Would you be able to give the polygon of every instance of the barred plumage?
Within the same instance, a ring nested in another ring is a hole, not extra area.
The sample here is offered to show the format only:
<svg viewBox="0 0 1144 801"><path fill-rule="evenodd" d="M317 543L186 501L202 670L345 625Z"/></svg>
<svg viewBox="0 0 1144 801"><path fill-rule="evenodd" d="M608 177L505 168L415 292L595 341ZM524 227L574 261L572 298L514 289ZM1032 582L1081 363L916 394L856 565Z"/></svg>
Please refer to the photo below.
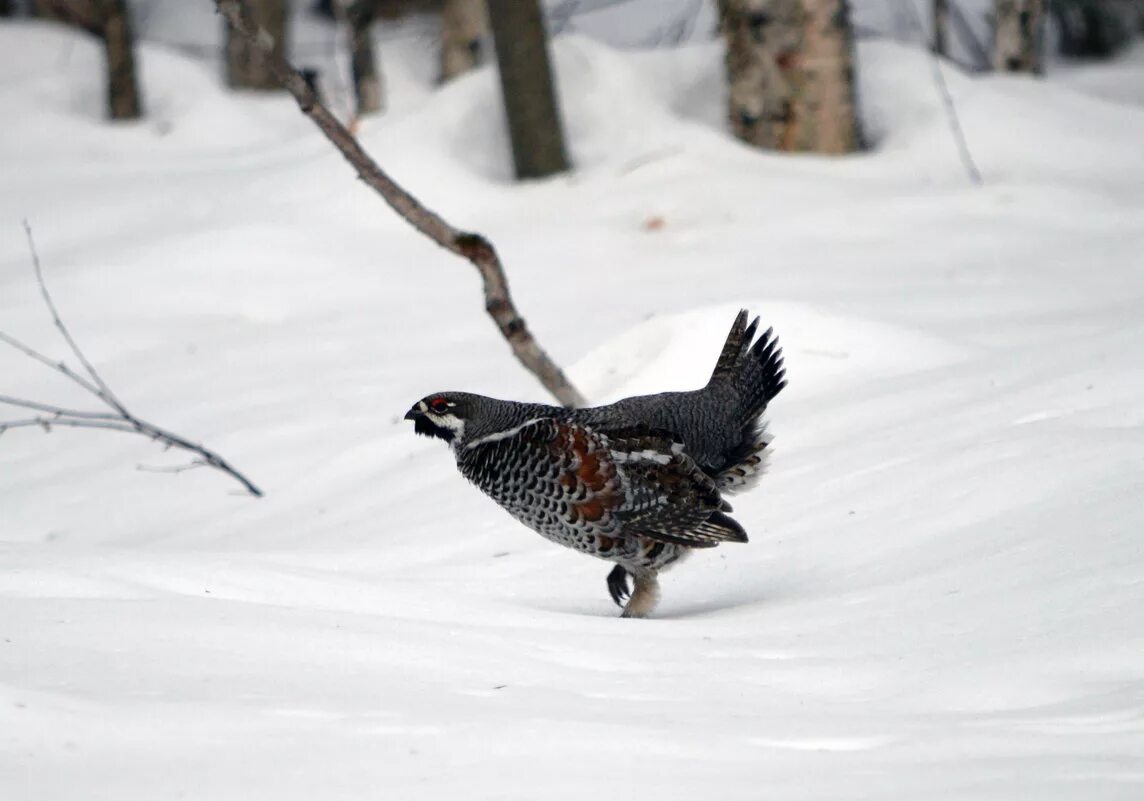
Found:
<svg viewBox="0 0 1144 801"><path fill-rule="evenodd" d="M690 549L713 547L724 541L747 542L745 530L727 514L732 508L721 496L750 487L762 473L769 442L761 419L767 405L786 385L781 351L770 329L755 341L758 318L748 324L745 310L735 320L708 385L701 390L632 397L604 407L573 409L499 400L461 392L435 393L418 402L407 414L418 433L450 441L461 473L526 526L557 543L617 563L607 580L609 594L624 607L624 617L647 616L658 598L657 572L682 558ZM628 575L634 579L635 591L628 592Z"/></svg>

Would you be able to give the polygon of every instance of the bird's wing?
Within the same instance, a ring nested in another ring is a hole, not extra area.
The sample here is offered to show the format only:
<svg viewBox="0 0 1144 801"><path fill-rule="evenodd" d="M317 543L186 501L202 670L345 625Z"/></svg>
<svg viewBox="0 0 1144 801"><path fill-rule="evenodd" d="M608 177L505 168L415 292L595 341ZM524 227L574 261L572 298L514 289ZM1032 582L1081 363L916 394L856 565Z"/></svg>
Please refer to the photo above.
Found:
<svg viewBox="0 0 1144 801"><path fill-rule="evenodd" d="M462 457L462 470L469 474L497 470L497 465L511 465L512 475L500 478L521 488L521 502L540 508L568 523L694 547L711 547L722 541L747 541L742 528L724 513L731 508L723 501L713 480L702 472L670 433L641 426L606 430L545 417L471 443Z"/></svg>
<svg viewBox="0 0 1144 801"><path fill-rule="evenodd" d="M627 532L641 534L653 539L696 547L712 547L723 541L747 542L747 535L740 525L726 514L732 508L722 498L714 480L702 470L686 452L684 445L667 431L640 427L606 431L610 456L620 464L626 483L626 504L617 513Z"/></svg>

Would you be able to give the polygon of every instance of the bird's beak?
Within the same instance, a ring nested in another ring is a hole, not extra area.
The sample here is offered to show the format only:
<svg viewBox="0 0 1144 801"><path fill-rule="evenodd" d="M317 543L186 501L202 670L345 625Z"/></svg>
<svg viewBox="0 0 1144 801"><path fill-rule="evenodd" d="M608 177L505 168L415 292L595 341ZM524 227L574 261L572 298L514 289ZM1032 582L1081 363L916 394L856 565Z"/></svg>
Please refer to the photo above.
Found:
<svg viewBox="0 0 1144 801"><path fill-rule="evenodd" d="M404 419L407 420L415 420L423 416L427 412L427 407L423 401L419 401L405 414Z"/></svg>

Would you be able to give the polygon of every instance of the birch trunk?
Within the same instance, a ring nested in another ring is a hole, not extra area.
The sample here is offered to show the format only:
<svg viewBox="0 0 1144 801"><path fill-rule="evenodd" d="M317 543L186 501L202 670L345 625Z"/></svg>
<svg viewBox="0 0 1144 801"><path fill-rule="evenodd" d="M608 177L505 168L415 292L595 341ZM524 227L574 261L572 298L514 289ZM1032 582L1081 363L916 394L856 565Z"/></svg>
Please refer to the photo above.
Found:
<svg viewBox="0 0 1144 801"><path fill-rule="evenodd" d="M995 0L995 33L992 63L995 70L1001 72L1038 73L1043 72L1042 50L1043 30L1046 1L1042 0Z"/></svg>
<svg viewBox="0 0 1144 801"><path fill-rule="evenodd" d="M227 82L230 87L263 90L278 90L282 89L259 48L224 24L226 35ZM244 0L256 24L269 34L273 41L273 50L279 56L285 58L288 23L288 0Z"/></svg>
<svg viewBox="0 0 1144 801"><path fill-rule="evenodd" d="M726 42L726 65L729 88L729 123L737 138L761 148L785 151L841 154L859 150L861 137L856 112L853 78L853 43L845 0L720 0L721 26Z"/></svg>
<svg viewBox="0 0 1144 801"><path fill-rule="evenodd" d="M476 67L482 60L482 46L489 33L488 11L484 0L445 0L441 12L440 80L445 82Z"/></svg>
<svg viewBox="0 0 1144 801"><path fill-rule="evenodd" d="M547 48L547 38L538 0L489 0L488 4L515 167L516 176L520 179L542 177L567 170L568 163Z"/></svg>

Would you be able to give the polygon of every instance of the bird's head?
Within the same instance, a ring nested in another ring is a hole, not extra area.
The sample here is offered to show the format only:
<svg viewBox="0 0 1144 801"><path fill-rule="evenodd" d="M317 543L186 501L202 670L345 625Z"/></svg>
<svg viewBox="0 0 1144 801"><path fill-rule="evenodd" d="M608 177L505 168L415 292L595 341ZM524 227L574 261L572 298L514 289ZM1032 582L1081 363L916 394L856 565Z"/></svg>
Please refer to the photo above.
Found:
<svg viewBox="0 0 1144 801"><path fill-rule="evenodd" d="M405 415L404 419L414 421L414 431L419 435L440 438L454 445L464 438L466 424L474 410L472 400L473 396L466 393L449 392L433 393L417 402Z"/></svg>

